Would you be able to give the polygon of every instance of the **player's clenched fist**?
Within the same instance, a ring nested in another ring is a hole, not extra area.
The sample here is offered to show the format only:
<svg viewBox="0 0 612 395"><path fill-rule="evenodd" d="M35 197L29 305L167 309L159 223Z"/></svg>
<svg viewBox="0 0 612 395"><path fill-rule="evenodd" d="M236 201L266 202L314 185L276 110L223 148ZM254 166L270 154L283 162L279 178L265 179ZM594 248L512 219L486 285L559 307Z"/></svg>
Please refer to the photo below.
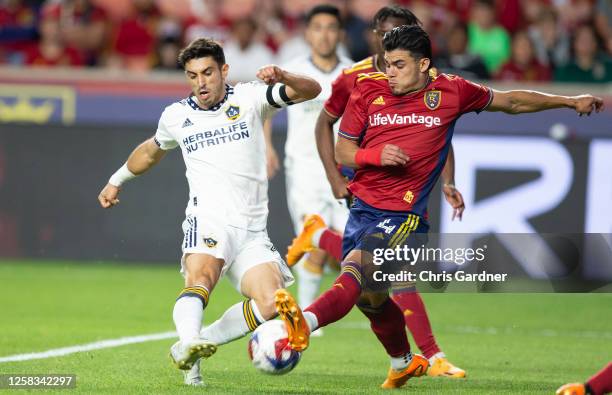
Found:
<svg viewBox="0 0 612 395"><path fill-rule="evenodd" d="M103 208L109 208L114 206L119 203L118 195L120 190L118 187L111 184L107 184L102 190L98 196L98 200Z"/></svg>
<svg viewBox="0 0 612 395"><path fill-rule="evenodd" d="M401 148L395 145L391 144L386 144L383 148L381 152L380 161L381 166L404 166L408 162L409 158L402 150Z"/></svg>
<svg viewBox="0 0 612 395"><path fill-rule="evenodd" d="M284 77L284 71L279 67L275 65L267 65L260 68L256 74L257 78L265 82L266 84L271 85L282 81Z"/></svg>
<svg viewBox="0 0 612 395"><path fill-rule="evenodd" d="M603 110L603 99L587 94L573 97L574 101L574 109L581 115L585 114L590 115L593 110L597 113Z"/></svg>

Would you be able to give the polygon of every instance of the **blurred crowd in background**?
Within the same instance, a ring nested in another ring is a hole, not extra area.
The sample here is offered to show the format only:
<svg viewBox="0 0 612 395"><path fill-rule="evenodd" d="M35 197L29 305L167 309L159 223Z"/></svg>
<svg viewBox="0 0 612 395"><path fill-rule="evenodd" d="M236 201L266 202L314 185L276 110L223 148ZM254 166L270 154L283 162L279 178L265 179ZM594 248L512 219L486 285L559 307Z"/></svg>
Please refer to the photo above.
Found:
<svg viewBox="0 0 612 395"><path fill-rule="evenodd" d="M16 65L92 67L139 71L158 69L177 70L177 54L183 46L198 37L213 37L223 43L230 68L230 78L234 81L252 80L259 66L271 63L282 64L295 56L309 53L303 38L303 16L312 6L322 3L334 4L342 11L346 34L340 52L355 60L361 60L371 53L372 42L376 39L369 23L378 9L393 2L381 0L48 0L0 0L0 64ZM612 0L411 0L394 2L408 8L417 15L430 35L435 49L434 62L439 69L474 79L514 81L612 82Z"/></svg>

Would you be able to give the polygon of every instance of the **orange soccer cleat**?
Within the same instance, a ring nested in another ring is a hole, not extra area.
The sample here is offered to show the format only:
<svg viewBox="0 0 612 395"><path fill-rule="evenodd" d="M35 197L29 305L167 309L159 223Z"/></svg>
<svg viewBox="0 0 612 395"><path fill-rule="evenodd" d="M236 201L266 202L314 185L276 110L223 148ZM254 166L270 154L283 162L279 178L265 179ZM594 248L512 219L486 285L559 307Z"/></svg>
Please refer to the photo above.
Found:
<svg viewBox="0 0 612 395"><path fill-rule="evenodd" d="M293 350L300 352L304 351L309 345L310 330L299 306L291 294L286 289L280 289L275 292L275 303L276 309L280 317L285 323L287 329L289 344Z"/></svg>
<svg viewBox="0 0 612 395"><path fill-rule="evenodd" d="M556 395L585 395L586 393L585 387L584 384L580 383L568 383L570 384L566 384L561 387L556 391Z"/></svg>
<svg viewBox="0 0 612 395"><path fill-rule="evenodd" d="M428 376L442 377L457 378L466 378L466 372L451 363L445 358L440 357L435 359L435 361L430 367L427 372Z"/></svg>
<svg viewBox="0 0 612 395"><path fill-rule="evenodd" d="M312 214L305 217L302 230L298 236L292 240L292 244L288 247L288 251L286 256L286 260L289 267L295 265L305 253L309 252L316 248L312 242L312 237L315 231L327 227L324 221L318 214Z"/></svg>
<svg viewBox="0 0 612 395"><path fill-rule="evenodd" d="M421 376L425 374L429 365L427 358L418 354L413 354L411 362L405 369L398 371L391 368L389 370L388 375L385 381L380 387L384 389L393 389L402 387L410 378Z"/></svg>

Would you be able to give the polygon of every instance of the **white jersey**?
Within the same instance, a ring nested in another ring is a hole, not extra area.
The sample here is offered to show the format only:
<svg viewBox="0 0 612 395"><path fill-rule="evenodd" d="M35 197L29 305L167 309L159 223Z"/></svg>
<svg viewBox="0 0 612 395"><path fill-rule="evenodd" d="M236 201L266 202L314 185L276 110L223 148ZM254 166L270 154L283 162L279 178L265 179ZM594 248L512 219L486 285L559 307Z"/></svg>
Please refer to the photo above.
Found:
<svg viewBox="0 0 612 395"><path fill-rule="evenodd" d="M285 166L288 173L296 172L301 175L302 181L314 185L318 185L317 189L322 192L331 191L326 178L325 172L316 147L315 130L316 122L326 100L330 97L332 83L338 76L344 68L350 67L353 63L349 58L339 57L339 62L334 69L329 72L324 72L316 66L309 56L297 59L282 66L286 70L305 75L315 79L322 86L322 91L317 98L293 106L288 109L288 123L287 138L285 148ZM339 122L334 126L336 133Z"/></svg>
<svg viewBox="0 0 612 395"><path fill-rule="evenodd" d="M195 213L239 228L257 231L266 229L268 206L265 143L263 132L263 120L270 115L274 109L291 104L286 95L284 85L267 86L262 83L253 82L226 86L226 95L223 101L209 110L200 109L192 96L166 107L160 118L155 140L161 149L167 150L180 146L186 167L186 176L189 186L189 199L186 214Z"/></svg>

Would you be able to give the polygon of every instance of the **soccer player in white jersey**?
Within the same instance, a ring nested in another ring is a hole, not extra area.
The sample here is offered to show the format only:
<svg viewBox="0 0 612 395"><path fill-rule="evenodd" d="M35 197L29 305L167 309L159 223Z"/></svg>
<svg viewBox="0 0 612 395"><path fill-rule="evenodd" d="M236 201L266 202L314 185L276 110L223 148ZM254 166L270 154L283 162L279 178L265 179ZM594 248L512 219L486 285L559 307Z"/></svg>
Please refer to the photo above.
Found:
<svg viewBox="0 0 612 395"><path fill-rule="evenodd" d="M284 69L300 73L311 77L318 81L322 87L322 92L316 99L288 108L288 124L284 163L285 169L288 207L296 234L300 234L306 214L318 213L330 228L342 232L348 218L348 208L345 201L336 199L327 180L325 171L318 154L314 131L316 121L326 99L330 96L332 83L340 72L352 64L352 60L338 55L337 48L343 34L341 17L337 7L330 5L317 5L306 14L305 38L310 48L310 52L283 65ZM328 255L322 250L316 249L305 255L298 267L298 298L301 305L308 306L318 294L324 265ZM265 127L270 128L269 121Z"/></svg>
<svg viewBox="0 0 612 395"><path fill-rule="evenodd" d="M132 152L127 161L111 178L98 197L101 206L108 209L119 203L118 194L123 183L147 171L163 158L167 150L180 147L186 167L186 175L189 186L189 196L183 230L181 269L185 280L185 287L180 293L174 306L173 318L180 340L171 347L170 357L178 368L186 371L185 380L187 384L202 384L198 360L211 356L219 345L244 336L263 322L276 316L273 299L275 290L293 283L293 276L268 238L266 227L268 208L267 184L263 122L275 109L316 97L321 89L316 80L286 71L275 65L263 66L256 75L266 84L253 82L232 86L225 84L229 68L226 63L222 47L210 39L198 39L182 50L178 58L192 90L192 96L166 107L161 116L155 136L143 142ZM229 308L219 320L202 330L203 311L214 287L222 275L226 275L236 288L248 299Z"/></svg>

